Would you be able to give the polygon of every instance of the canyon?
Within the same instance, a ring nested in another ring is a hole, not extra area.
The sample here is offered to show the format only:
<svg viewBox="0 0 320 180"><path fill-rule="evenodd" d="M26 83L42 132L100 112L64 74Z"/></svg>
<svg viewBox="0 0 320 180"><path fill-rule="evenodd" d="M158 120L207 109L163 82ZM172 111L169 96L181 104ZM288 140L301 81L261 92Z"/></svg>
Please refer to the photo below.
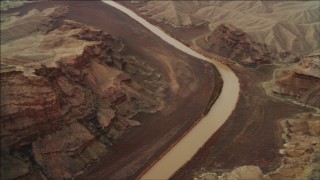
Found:
<svg viewBox="0 0 320 180"><path fill-rule="evenodd" d="M1 147L5 166L2 166L1 173L5 179L9 179L21 177L35 178L36 174L41 177L44 173L49 177L54 179L69 178L105 154L113 143L117 139L131 126L139 125L140 123L130 118L138 112L155 112L162 108L164 92L169 86L155 70L136 57L132 56L123 56L120 52L123 47L123 43L104 31L69 20L60 20L68 11L68 7L62 6L61 7L49 8L42 11L32 10L20 18L10 15L3 25L1 30L3 37L1 47L2 53L1 70ZM19 173L16 173L15 164L19 164ZM42 172L36 169L36 165L41 167ZM32 20L32 24L27 23ZM30 171L31 167L34 172Z"/></svg>
<svg viewBox="0 0 320 180"><path fill-rule="evenodd" d="M225 123L207 142L197 153L194 157L173 175L170 179L222 179L239 178L268 179L319 178L319 170L315 165L318 161L318 142L314 141L320 136L313 131L318 128L319 100L319 32L319 4L315 2L276 2L254 1L250 2L212 1L132 1L130 2L120 2L183 43L200 53L216 59L228 65L238 76L240 80L240 97L236 109ZM315 123L309 127L308 123Z"/></svg>
<svg viewBox="0 0 320 180"><path fill-rule="evenodd" d="M161 159L155 162L153 166L144 174L137 178L146 179L167 179L194 155L197 150L203 146L203 145L218 128L223 124L234 109L238 99L239 89L239 84L238 79L232 71L226 66L214 59L210 59L194 51L175 39L166 34L155 26L149 23L128 9L114 2L103 2L120 10L128 15L150 30L156 35L179 50L205 61L208 61L216 66L224 83L220 94L212 107L207 109L205 116L200 119L199 122L184 134L183 137L173 144L168 151L161 155ZM188 152L184 150L188 148Z"/></svg>
<svg viewBox="0 0 320 180"><path fill-rule="evenodd" d="M223 81L214 66L173 49L152 35L122 14L101 2L80 2L76 4L61 2L34 2L2 11L1 44L1 179L53 179L90 178L95 179L103 177L124 179L136 177L152 162L198 120L205 115L220 93ZM101 24L102 17L110 17L111 21ZM142 43L146 46L135 46ZM79 17L79 13L84 15Z"/></svg>
<svg viewBox="0 0 320 180"><path fill-rule="evenodd" d="M67 1L15 2L1 2L1 179L144 179L159 177L166 179L306 179L319 178L319 110L320 106L319 37L319 4L314 1L300 2L278 1L149 1L117 1L150 23L147 28L122 12L100 1L80 1L76 3ZM173 168L171 164L157 170L157 165L177 157L173 152L182 147L179 156L190 153L184 151L189 147L178 144L198 145L184 160ZM187 141L190 135L205 133L208 139ZM212 119L214 123L201 128L210 129L208 133L197 128ZM238 77L240 86L238 91L232 78L234 74ZM228 108L219 110L225 102ZM230 106L236 102L234 110ZM157 173L152 173L153 167Z"/></svg>

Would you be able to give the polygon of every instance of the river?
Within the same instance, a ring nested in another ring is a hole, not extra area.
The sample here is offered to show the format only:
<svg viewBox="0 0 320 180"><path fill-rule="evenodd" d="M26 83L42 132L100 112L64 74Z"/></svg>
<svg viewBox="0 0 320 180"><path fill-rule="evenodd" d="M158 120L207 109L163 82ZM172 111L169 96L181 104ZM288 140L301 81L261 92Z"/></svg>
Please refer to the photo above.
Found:
<svg viewBox="0 0 320 180"><path fill-rule="evenodd" d="M221 76L224 83L220 95L206 116L195 126L176 144L165 154L147 171L142 175L141 179L168 179L181 167L189 160L193 157L193 156L204 144L223 124L231 114L235 107L239 97L240 84L237 77L229 67L213 59L208 58L198 53L172 37L154 25L145 20L129 9L113 1L102 1L105 3L121 11L144 26L146 28L169 44L182 51L190 55L214 64L217 68Z"/></svg>

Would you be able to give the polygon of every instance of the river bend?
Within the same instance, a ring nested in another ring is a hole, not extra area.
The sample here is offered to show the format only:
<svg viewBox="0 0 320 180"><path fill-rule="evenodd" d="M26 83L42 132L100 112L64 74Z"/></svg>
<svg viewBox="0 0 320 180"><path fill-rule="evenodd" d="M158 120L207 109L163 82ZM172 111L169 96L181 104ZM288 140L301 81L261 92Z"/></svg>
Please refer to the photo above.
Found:
<svg viewBox="0 0 320 180"><path fill-rule="evenodd" d="M198 53L172 37L154 25L145 20L129 9L113 1L102 1L105 3L121 11L144 26L146 28L169 44L182 51L190 55L214 64L221 75L223 82L224 82L221 93L216 101L211 108L207 115L195 126L176 144L140 178L142 179L168 179L182 166L195 155L195 154L214 133L219 129L232 113L236 106L239 96L240 85L237 77L229 67L213 59L208 58Z"/></svg>

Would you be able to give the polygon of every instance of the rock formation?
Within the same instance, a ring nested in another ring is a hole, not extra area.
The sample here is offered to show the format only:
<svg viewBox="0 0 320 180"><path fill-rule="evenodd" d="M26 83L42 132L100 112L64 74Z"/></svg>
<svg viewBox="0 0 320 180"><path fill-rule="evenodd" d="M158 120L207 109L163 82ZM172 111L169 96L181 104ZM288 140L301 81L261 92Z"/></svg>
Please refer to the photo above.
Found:
<svg viewBox="0 0 320 180"><path fill-rule="evenodd" d="M3 19L4 24L1 28L1 160L1 178L6 179L22 178L53 179L69 179L106 153L111 145L131 126L138 125L140 123L130 119L136 112L155 112L162 108L163 104L162 99L167 88L167 84L156 70L137 57L121 55L123 44L120 40L101 30L72 21L60 19L68 12L68 7L55 7L41 11L33 10L23 16L8 16Z"/></svg>
<svg viewBox="0 0 320 180"><path fill-rule="evenodd" d="M210 172L202 174L200 176L193 178L196 180L234 180L238 179L255 180L271 180L271 179L268 175L264 175L260 168L256 166L253 166L249 165L247 166L243 166L236 168L230 172L223 173L222 175L218 176L217 173L210 173Z"/></svg>
<svg viewBox="0 0 320 180"><path fill-rule="evenodd" d="M318 108L320 107L320 61L320 55L312 55L304 58L299 62L291 65L289 67L285 67L277 69L274 73L274 79L264 84L265 87L268 94L277 97L288 98L297 102L301 103L302 105L306 105Z"/></svg>
<svg viewBox="0 0 320 180"><path fill-rule="evenodd" d="M319 114L302 113L298 115L294 118L290 119L285 119L281 121L282 132L282 137L284 141L283 149L280 149L280 153L284 155L281 166L275 171L268 174L273 179L316 179L320 177L319 161L320 153L320 144L319 140L320 134L320 127Z"/></svg>
<svg viewBox="0 0 320 180"><path fill-rule="evenodd" d="M247 34L231 25L225 24L217 27L210 35L206 35L197 39L196 44L200 47L209 52L212 52L223 57L225 57L240 63L247 66L254 65L258 65L262 64L271 63L276 58L269 51L265 44L260 44L255 42L250 39Z"/></svg>

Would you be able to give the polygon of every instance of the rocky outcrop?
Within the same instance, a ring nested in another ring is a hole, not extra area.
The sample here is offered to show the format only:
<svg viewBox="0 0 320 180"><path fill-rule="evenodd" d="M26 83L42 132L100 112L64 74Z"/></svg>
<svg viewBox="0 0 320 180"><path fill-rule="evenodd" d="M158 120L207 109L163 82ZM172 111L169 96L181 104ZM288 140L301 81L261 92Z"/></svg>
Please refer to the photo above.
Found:
<svg viewBox="0 0 320 180"><path fill-rule="evenodd" d="M72 123L72 124L65 126L60 130L52 134L46 135L33 143L33 151L35 160L44 170L45 174L49 177L53 179L70 179L72 175L80 171L93 161L105 154L107 150L105 146L99 142L95 141L95 136L91 134L86 128L78 123Z"/></svg>
<svg viewBox="0 0 320 180"><path fill-rule="evenodd" d="M194 178L196 180L236 180L240 179L251 180L271 180L271 178L267 175L264 174L258 166L251 166L247 165L249 166L243 166L236 168L232 171L230 172L224 173L220 176L219 176L215 173L205 173L199 176Z"/></svg>
<svg viewBox="0 0 320 180"><path fill-rule="evenodd" d="M167 88L167 84L156 70L137 57L125 56L120 52L124 45L120 40L101 30L68 20L56 20L66 14L66 7L55 7L40 12L34 10L21 17L8 18L6 22L7 27L1 29L1 39L5 41L1 45L1 156L1 177L5 179L11 179L19 177L42 179L46 177L52 179L69 179L106 153L111 145L131 126L139 125L139 122L130 119L136 112L155 112L162 108L164 92ZM21 28L20 23L32 16L34 21L32 27L42 27L33 29L28 27L28 31L11 36ZM16 173L7 169L17 169Z"/></svg>
<svg viewBox="0 0 320 180"><path fill-rule="evenodd" d="M320 162L319 158L320 156L320 144L319 140L320 134L320 122L319 120L320 116L317 114L303 113L305 114L300 114L295 118L282 120L281 125L283 133L282 132L282 137L284 140L284 145L282 149L280 149L280 153L284 155L282 162L282 164L276 171L269 173L270 177L273 179L318 179L320 176L320 169L318 165Z"/></svg>
<svg viewBox="0 0 320 180"><path fill-rule="evenodd" d="M14 179L25 176L30 172L31 163L29 162L26 163L24 160L17 158L14 157L7 154L2 154L1 157L1 178L4 179Z"/></svg>
<svg viewBox="0 0 320 180"><path fill-rule="evenodd" d="M320 62L319 55L315 55L306 57L299 62L288 67L282 68L277 69L274 73L274 79L264 84L264 86L268 94L277 97L282 97L291 99L304 105L307 105L318 108L320 107L320 93L319 95L320 89Z"/></svg>
<svg viewBox="0 0 320 180"><path fill-rule="evenodd" d="M220 178L222 180L239 179L243 179L252 180L256 179L263 180L270 179L269 177L264 175L260 168L256 166L243 166L238 168L237 168L232 171L233 172L223 174Z"/></svg>
<svg viewBox="0 0 320 180"><path fill-rule="evenodd" d="M22 72L14 72L6 74L1 74L1 147L11 147L22 146L30 143L35 140L40 133L48 133L56 130L61 127L61 121L60 100L58 96L52 88L49 82L40 77L29 77L23 76Z"/></svg>
<svg viewBox="0 0 320 180"><path fill-rule="evenodd" d="M269 52L267 45L257 43L250 39L250 37L242 31L229 24L222 24L215 29L211 34L203 36L197 39L196 42L197 45L205 50L230 59L245 65L249 66L270 63L275 59L273 55Z"/></svg>

